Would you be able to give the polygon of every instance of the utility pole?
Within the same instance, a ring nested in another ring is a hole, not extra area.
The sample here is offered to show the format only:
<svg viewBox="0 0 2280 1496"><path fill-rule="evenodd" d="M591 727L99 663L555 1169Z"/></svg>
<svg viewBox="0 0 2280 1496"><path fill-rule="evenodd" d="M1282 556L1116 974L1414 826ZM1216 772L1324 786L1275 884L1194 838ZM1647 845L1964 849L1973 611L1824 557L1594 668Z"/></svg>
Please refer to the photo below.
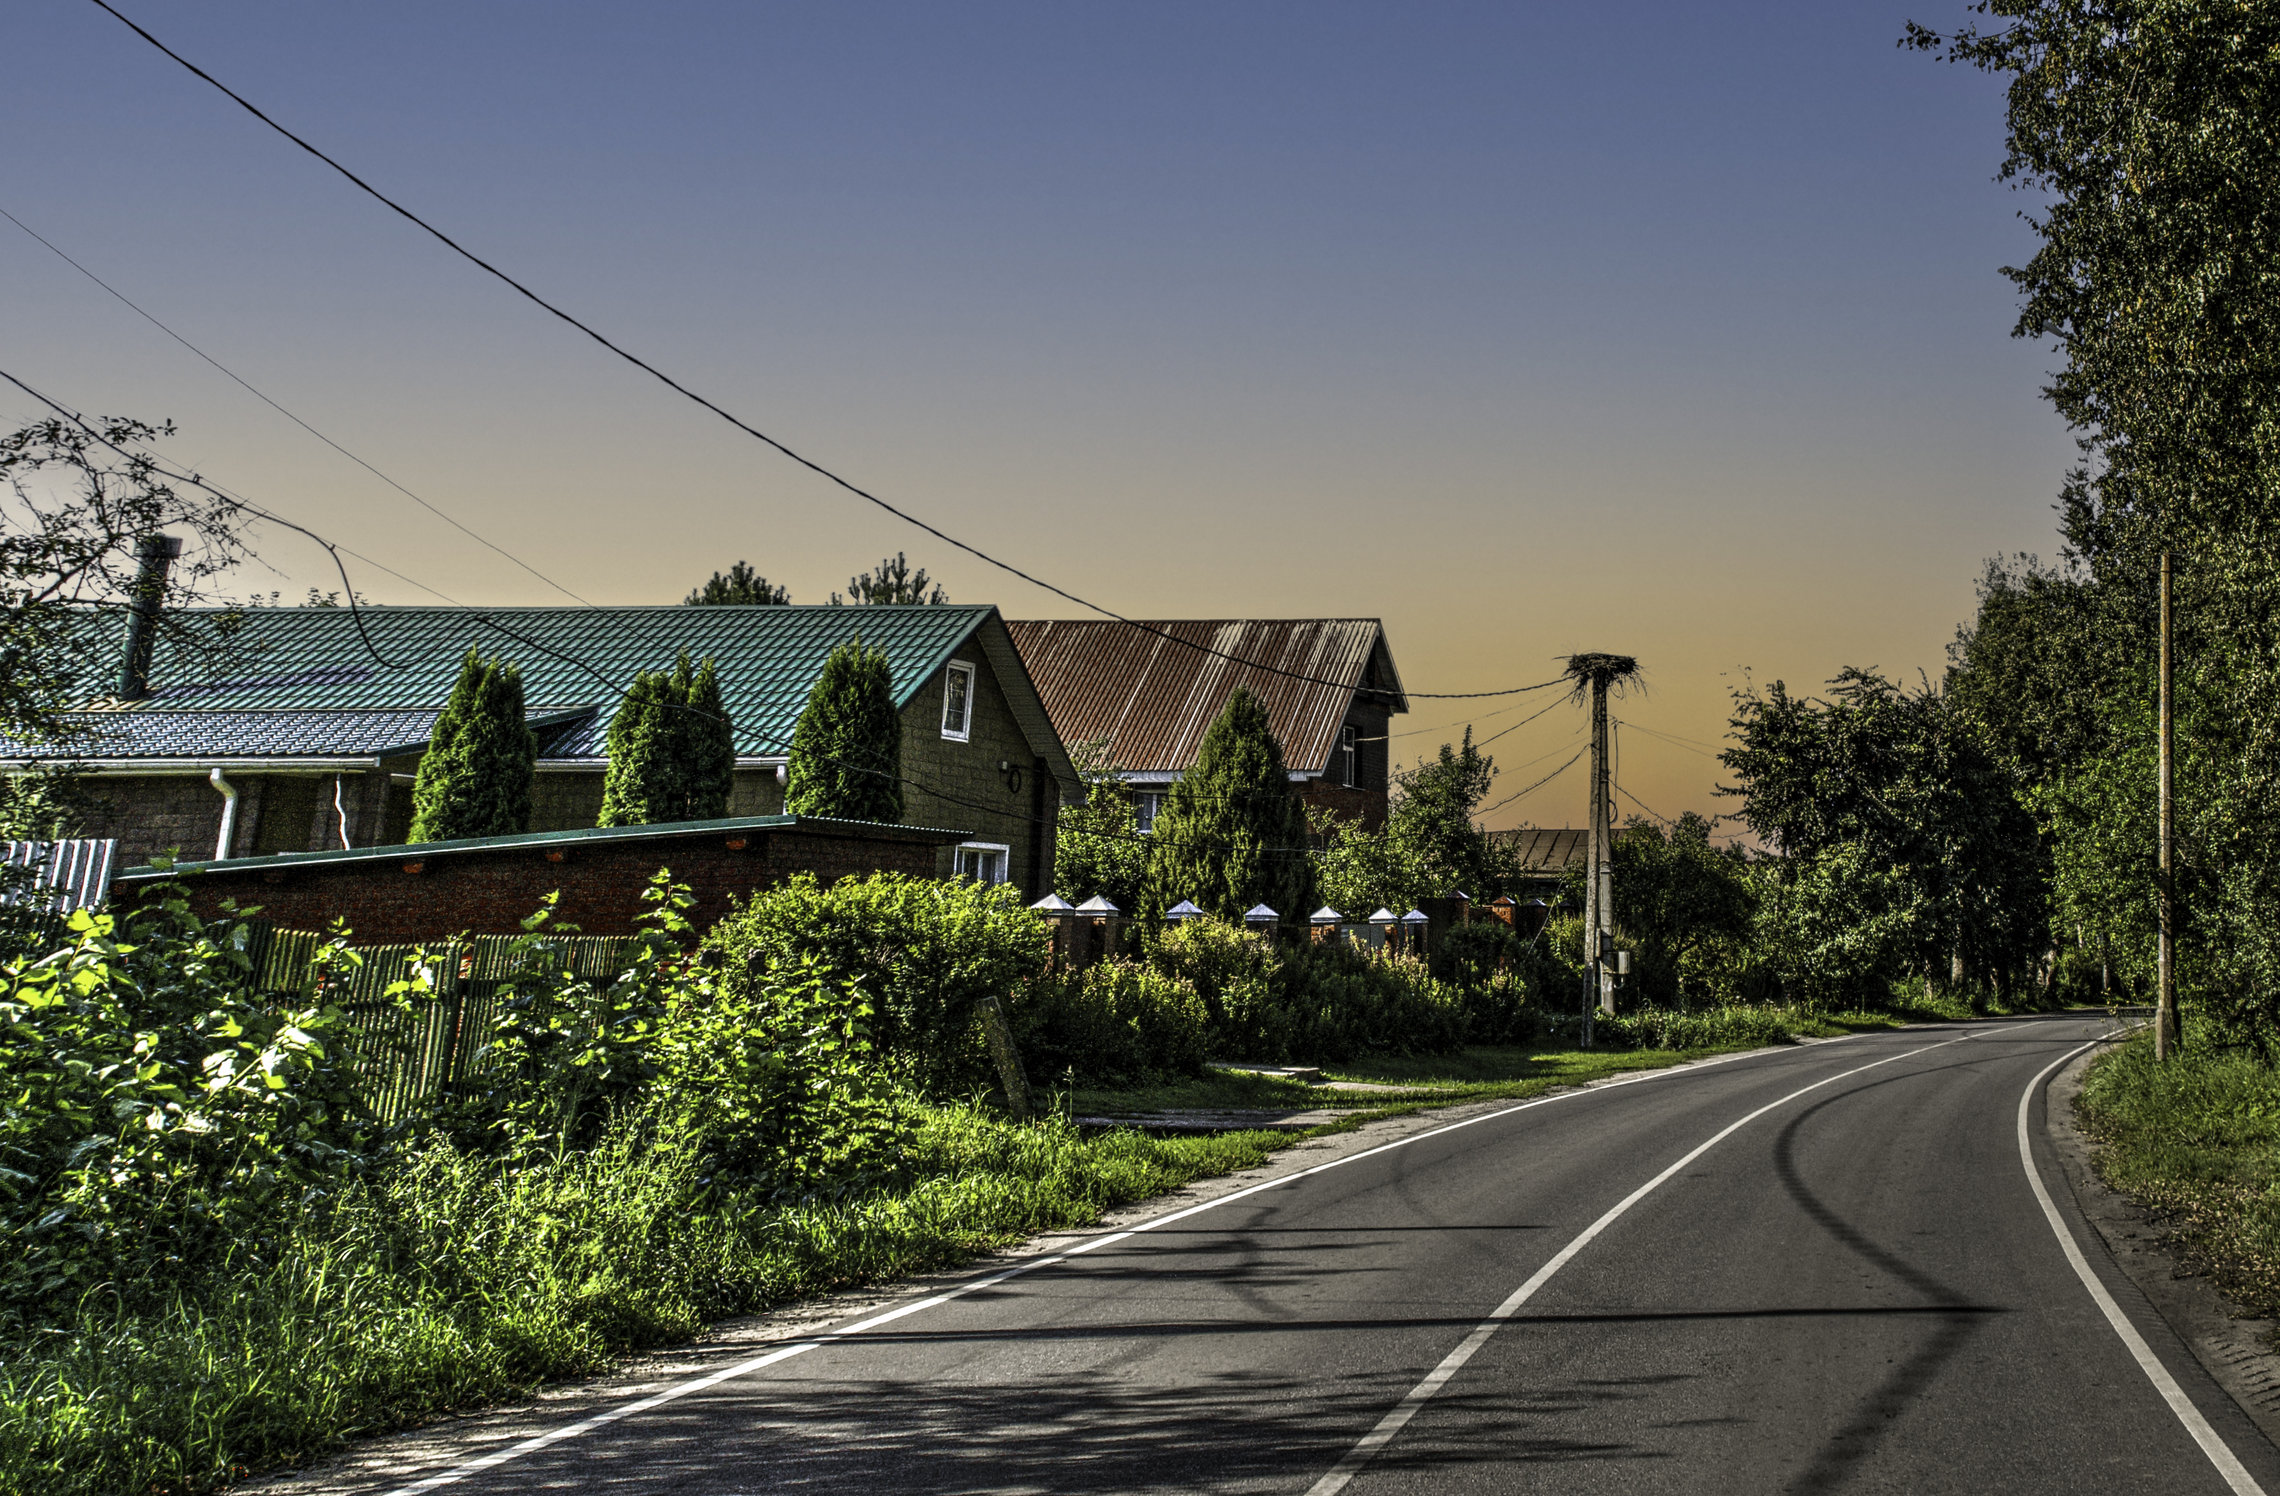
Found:
<svg viewBox="0 0 2280 1496"><path fill-rule="evenodd" d="M2167 1061L2178 1039L2174 960L2175 909L2173 811L2173 568L2171 552L2165 549L2160 556L2159 597L2158 731L2158 914L2157 1005L2155 1019L2155 1052L2157 1061Z"/></svg>
<svg viewBox="0 0 2280 1496"><path fill-rule="evenodd" d="M1590 869L1587 927L1587 959L1595 980L1598 1011L1612 1016L1614 1010L1613 986L1606 965L1604 947L1613 934L1609 733L1606 677L1595 674L1591 680Z"/></svg>

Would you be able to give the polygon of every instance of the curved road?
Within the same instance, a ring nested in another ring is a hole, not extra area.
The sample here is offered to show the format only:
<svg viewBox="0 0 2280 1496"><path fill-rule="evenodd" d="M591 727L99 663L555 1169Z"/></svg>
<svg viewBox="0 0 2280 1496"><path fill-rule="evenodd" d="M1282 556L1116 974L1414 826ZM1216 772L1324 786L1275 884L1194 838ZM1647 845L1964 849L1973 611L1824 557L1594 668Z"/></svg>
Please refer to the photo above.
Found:
<svg viewBox="0 0 2280 1496"><path fill-rule="evenodd" d="M2280 1496L2280 1456L2136 1295L2083 1222L2043 1139L2043 1082L2101 1026L2066 1017L1906 1030L1758 1055L1510 1107L1082 1243L837 1331L675 1384L645 1405L595 1401L607 1422L565 1422L542 1448L497 1441L487 1468L403 1466L364 1492L1054 1491L1395 1492L2267 1492Z"/></svg>

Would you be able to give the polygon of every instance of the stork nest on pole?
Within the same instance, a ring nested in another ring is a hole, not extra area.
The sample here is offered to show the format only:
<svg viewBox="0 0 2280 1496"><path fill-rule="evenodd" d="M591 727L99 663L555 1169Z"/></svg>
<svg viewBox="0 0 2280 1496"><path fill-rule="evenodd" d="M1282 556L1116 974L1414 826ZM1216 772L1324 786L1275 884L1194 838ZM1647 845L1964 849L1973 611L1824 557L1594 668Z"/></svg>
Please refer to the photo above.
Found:
<svg viewBox="0 0 2280 1496"><path fill-rule="evenodd" d="M1620 690L1633 684L1643 686L1636 657L1595 652L1570 655L1562 674L1573 683L1572 699L1579 703L1585 701L1594 685Z"/></svg>

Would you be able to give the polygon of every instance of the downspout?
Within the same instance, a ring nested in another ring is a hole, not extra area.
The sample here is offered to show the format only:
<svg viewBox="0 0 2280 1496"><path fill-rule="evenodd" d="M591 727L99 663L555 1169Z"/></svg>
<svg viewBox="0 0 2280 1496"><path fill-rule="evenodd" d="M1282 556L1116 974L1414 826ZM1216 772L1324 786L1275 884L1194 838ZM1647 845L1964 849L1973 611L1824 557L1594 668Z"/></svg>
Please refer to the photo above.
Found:
<svg viewBox="0 0 2280 1496"><path fill-rule="evenodd" d="M228 860L234 836L240 792L226 778L222 769L218 766L211 769L208 782L224 797L224 802L214 860Z"/></svg>
<svg viewBox="0 0 2280 1496"><path fill-rule="evenodd" d="M352 845L343 798L344 776L336 775L335 782L334 808L338 822L341 846L343 850L351 849Z"/></svg>

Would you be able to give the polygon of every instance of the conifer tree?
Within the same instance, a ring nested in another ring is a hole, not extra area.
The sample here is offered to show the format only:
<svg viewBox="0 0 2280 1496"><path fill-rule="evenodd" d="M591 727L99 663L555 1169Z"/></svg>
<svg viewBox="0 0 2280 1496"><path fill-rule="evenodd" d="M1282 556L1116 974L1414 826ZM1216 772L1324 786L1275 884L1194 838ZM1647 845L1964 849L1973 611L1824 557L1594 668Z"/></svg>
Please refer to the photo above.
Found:
<svg viewBox="0 0 2280 1496"><path fill-rule="evenodd" d="M471 647L447 705L437 719L413 789L414 818L406 839L411 842L505 835L529 830L537 743L527 724L523 686L518 668L499 659L485 660Z"/></svg>
<svg viewBox="0 0 2280 1496"><path fill-rule="evenodd" d="M614 826L711 819L726 815L733 782L734 749L731 723L721 697L715 664L710 658L695 667L684 653L672 672L640 672L622 700L609 729L603 801L597 825Z"/></svg>
<svg viewBox="0 0 2280 1496"><path fill-rule="evenodd" d="M1145 909L1158 912L1186 898L1210 913L1236 919L1261 902L1273 908L1287 921L1303 924L1314 906L1315 878L1303 805L1291 787L1281 749L1271 729L1264 703L1239 686L1203 739L1195 766L1172 786L1154 822Z"/></svg>
<svg viewBox="0 0 2280 1496"><path fill-rule="evenodd" d="M901 821L903 804L900 771L901 722L893 701L891 672L884 650L866 649L859 639L835 648L827 660L794 731L789 757L785 807L788 813L892 823Z"/></svg>

